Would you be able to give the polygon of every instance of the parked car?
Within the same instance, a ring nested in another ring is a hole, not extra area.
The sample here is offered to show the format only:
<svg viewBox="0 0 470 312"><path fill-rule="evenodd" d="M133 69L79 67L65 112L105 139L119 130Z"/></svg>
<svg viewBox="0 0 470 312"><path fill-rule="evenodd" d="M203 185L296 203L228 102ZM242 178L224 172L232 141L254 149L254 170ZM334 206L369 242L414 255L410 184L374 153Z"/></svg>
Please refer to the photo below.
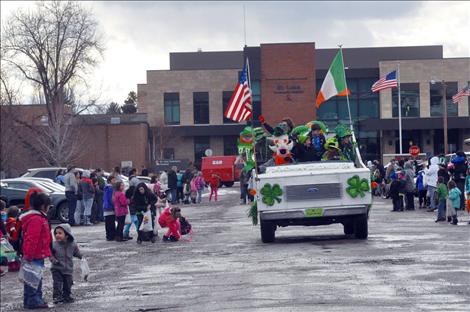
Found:
<svg viewBox="0 0 470 312"><path fill-rule="evenodd" d="M450 154L445 155L446 161L446 163L448 163L453 160L453 158L457 155L454 153ZM470 152L464 152L464 153L466 156L467 160L470 160Z"/></svg>
<svg viewBox="0 0 470 312"><path fill-rule="evenodd" d="M3 182L0 182L0 195L2 199L6 202L6 207L13 206L17 206L21 208L24 206L24 200L27 192L26 190L22 190L9 187L7 183Z"/></svg>
<svg viewBox="0 0 470 312"><path fill-rule="evenodd" d="M39 188L49 195L51 199L52 205L48 212L48 216L50 220L58 220L61 222L68 222L68 208L64 190L61 186L55 183L35 179L21 178L16 178L14 179L7 179L1 180L0 195L7 197L7 205L18 205L21 209L24 205L24 199L27 192L30 188L35 187Z"/></svg>
<svg viewBox="0 0 470 312"><path fill-rule="evenodd" d="M151 180L151 177L145 176L135 176L142 182L148 184L150 184Z"/></svg>
<svg viewBox="0 0 470 312"><path fill-rule="evenodd" d="M41 184L50 189L52 189L58 192L64 192L65 194L65 187L62 185L58 183L55 183L53 180L45 178L25 177L27 178L22 178L22 179L39 182Z"/></svg>
<svg viewBox="0 0 470 312"><path fill-rule="evenodd" d="M43 178L47 178L53 180L51 181L55 181L56 173L57 175L58 170L66 170L66 168L64 167L48 167L44 168L34 168L28 169L25 173L20 176L23 177L28 177ZM76 168L79 170L84 170L82 169Z"/></svg>
<svg viewBox="0 0 470 312"><path fill-rule="evenodd" d="M66 171L66 167L48 167L44 168L34 168L28 169L25 173L21 175L21 178L45 178L49 179L53 182L55 182L55 178L58 170L62 169L62 170ZM122 176L123 183L125 184L126 188L127 188L129 184L128 177L124 176ZM103 174L106 179L110 174L109 172L103 171ZM74 168L79 172L82 172L86 169L78 168ZM93 171L93 169L89 169L87 170Z"/></svg>

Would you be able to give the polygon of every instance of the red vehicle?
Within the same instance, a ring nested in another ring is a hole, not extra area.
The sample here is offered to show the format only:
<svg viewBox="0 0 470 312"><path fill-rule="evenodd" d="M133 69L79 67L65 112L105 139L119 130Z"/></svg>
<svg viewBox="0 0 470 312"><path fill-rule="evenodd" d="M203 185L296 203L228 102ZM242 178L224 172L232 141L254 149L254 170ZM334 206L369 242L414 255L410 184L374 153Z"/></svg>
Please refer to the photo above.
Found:
<svg viewBox="0 0 470 312"><path fill-rule="evenodd" d="M217 174L221 180L221 184L227 187L233 186L234 182L239 180L241 170L236 168L234 164L238 156L212 156L210 157L202 157L202 162L201 169L203 177L205 181L210 181L213 174Z"/></svg>

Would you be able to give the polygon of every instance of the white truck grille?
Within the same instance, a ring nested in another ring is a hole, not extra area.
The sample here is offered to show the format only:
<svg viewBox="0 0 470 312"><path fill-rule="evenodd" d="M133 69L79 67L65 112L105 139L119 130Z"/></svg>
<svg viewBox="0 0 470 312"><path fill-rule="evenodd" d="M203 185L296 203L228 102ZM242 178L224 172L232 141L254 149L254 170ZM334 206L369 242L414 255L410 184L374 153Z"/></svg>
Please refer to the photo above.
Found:
<svg viewBox="0 0 470 312"><path fill-rule="evenodd" d="M294 185L286 186L285 188L287 201L293 202L298 201L313 200L336 199L341 199L341 183L325 183L323 184L316 184Z"/></svg>

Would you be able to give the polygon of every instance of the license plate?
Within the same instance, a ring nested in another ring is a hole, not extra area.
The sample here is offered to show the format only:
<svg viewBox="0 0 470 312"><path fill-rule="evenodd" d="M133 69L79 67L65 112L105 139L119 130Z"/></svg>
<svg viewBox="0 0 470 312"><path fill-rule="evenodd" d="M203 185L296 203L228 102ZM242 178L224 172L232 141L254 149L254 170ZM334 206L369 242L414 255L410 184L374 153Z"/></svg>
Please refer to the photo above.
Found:
<svg viewBox="0 0 470 312"><path fill-rule="evenodd" d="M304 213L306 217L319 217L323 216L323 208L308 208L310 209L306 209Z"/></svg>

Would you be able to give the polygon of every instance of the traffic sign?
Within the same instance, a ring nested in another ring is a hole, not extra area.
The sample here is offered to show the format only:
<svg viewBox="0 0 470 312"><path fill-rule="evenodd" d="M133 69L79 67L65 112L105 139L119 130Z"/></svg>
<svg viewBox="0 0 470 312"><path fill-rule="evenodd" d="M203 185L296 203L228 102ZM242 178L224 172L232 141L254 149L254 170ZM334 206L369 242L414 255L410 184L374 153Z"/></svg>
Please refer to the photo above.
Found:
<svg viewBox="0 0 470 312"><path fill-rule="evenodd" d="M419 155L420 151L419 147L417 146L411 146L409 149L409 154L410 152L411 156L416 157Z"/></svg>

